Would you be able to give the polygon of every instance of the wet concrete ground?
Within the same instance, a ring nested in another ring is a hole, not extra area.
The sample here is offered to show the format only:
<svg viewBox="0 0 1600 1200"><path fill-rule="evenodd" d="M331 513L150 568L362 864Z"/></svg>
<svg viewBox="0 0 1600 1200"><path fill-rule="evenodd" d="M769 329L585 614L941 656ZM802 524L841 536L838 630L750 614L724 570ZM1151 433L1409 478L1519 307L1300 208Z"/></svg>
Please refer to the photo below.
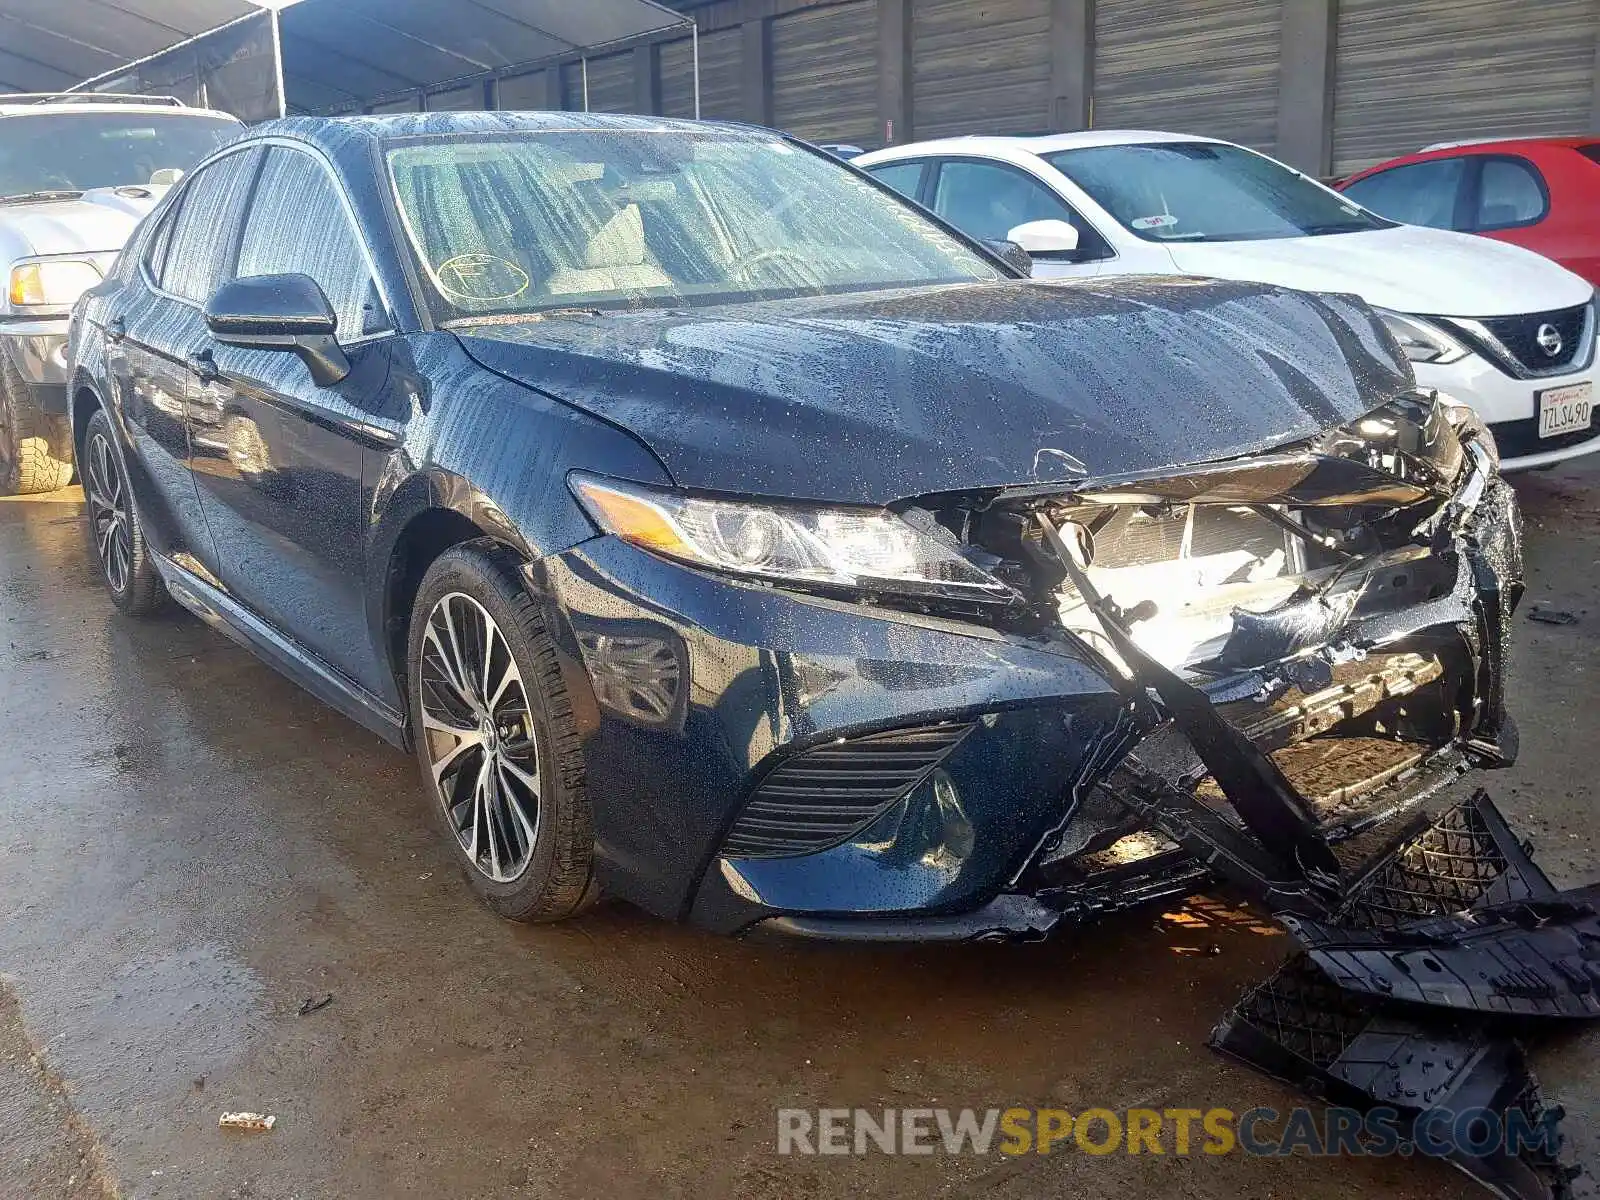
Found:
<svg viewBox="0 0 1600 1200"><path fill-rule="evenodd" d="M81 550L78 493L0 504L0 1197L635 1197L911 1195L1261 1197L1468 1197L1475 1189L1437 1162L1124 1156L791 1158L774 1153L777 1107L1286 1107L1292 1095L1203 1048L1212 1022L1283 954L1283 940L1228 903L1204 898L1173 914L1148 913L1041 946L871 950L731 943L608 906L566 927L524 928L499 921L474 902L428 822L411 763L184 615L138 624L114 613ZM1488 782L1564 885L1600 875L1596 733L1600 688L1600 463L1523 480L1531 543L1530 602L1577 613L1575 627L1517 621L1513 697L1523 732L1523 763ZM1568 1104L1568 1131L1600 1168L1600 1028L1535 1048L1547 1091ZM275 1113L276 1130L256 1136L220 1132L216 1116L233 1108ZM328 1007L298 1017L302 1000L332 993Z"/></svg>

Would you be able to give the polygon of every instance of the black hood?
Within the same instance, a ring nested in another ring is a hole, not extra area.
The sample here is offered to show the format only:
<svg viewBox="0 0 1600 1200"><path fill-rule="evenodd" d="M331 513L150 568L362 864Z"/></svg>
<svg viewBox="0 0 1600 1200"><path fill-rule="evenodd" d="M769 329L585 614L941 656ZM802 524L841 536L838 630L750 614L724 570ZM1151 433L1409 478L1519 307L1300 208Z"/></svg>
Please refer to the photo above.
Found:
<svg viewBox="0 0 1600 1200"><path fill-rule="evenodd" d="M456 330L480 363L633 432L657 454L680 486L744 494L880 504L929 493L1118 477L1213 461L1285 444L1358 417L1414 386L1410 371L1370 309L1354 298L1307 294L1263 285L1171 278L1053 283L1018 281L685 309L561 315Z"/></svg>

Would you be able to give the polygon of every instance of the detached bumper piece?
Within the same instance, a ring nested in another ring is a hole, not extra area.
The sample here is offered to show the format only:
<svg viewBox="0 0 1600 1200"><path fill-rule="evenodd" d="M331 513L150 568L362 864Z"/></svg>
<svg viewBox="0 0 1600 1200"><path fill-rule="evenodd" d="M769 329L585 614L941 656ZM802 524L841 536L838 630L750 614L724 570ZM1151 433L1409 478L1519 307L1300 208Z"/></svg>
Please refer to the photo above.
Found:
<svg viewBox="0 0 1600 1200"><path fill-rule="evenodd" d="M1498 1196L1519 1200L1564 1200L1579 1169L1559 1163L1561 1109L1544 1103L1516 1036L1540 1018L1600 1017L1600 887L1558 893L1483 792L1429 820L1420 821L1357 875L1355 883L1322 919L1279 910L1273 915L1303 947L1270 979L1247 994L1212 1035L1214 1048L1324 1100L1368 1112L1391 1109L1401 1141L1415 1145L1431 1112L1488 1111L1498 1122L1500 1135L1474 1155L1460 1142L1438 1148L1445 1158ZM1233 881L1250 885L1242 871Z"/></svg>

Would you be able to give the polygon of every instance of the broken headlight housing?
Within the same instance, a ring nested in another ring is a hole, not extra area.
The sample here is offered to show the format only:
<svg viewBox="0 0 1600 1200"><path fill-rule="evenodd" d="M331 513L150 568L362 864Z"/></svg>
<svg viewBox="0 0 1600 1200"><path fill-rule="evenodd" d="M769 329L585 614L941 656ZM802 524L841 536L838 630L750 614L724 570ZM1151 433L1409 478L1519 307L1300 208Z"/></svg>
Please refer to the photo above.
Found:
<svg viewBox="0 0 1600 1200"><path fill-rule="evenodd" d="M656 554L717 571L809 588L1006 604L1020 600L1016 592L963 557L955 546L883 509L778 504L734 498L696 496L574 473L569 483L583 507L604 531Z"/></svg>

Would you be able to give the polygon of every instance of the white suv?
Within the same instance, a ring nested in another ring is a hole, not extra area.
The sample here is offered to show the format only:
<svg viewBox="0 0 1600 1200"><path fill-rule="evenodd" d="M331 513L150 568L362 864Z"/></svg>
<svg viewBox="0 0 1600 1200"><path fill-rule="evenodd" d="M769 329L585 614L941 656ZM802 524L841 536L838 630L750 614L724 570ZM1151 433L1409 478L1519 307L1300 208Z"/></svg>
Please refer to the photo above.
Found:
<svg viewBox="0 0 1600 1200"><path fill-rule="evenodd" d="M186 169L238 134L243 125L227 114L185 107L175 100L88 94L0 96L0 280L5 281L0 303L0 495L42 492L66 485L72 476L72 455L67 410L65 350L70 310L80 294L100 281L133 230Z"/></svg>
<svg viewBox="0 0 1600 1200"><path fill-rule="evenodd" d="M1448 231L1396 224L1267 156L1220 140L1161 132L1089 131L1037 137L967 137L892 147L854 159L855 164L978 239L1015 241L1034 256L1034 275L1044 278L1126 274L1184 274L1266 282L1306 290L1357 294L1376 307L1413 364L1419 382L1475 407L1493 429L1506 470L1527 469L1600 450L1600 426L1593 414L1596 328L1595 293L1591 284L1544 257L1512 245Z"/></svg>

